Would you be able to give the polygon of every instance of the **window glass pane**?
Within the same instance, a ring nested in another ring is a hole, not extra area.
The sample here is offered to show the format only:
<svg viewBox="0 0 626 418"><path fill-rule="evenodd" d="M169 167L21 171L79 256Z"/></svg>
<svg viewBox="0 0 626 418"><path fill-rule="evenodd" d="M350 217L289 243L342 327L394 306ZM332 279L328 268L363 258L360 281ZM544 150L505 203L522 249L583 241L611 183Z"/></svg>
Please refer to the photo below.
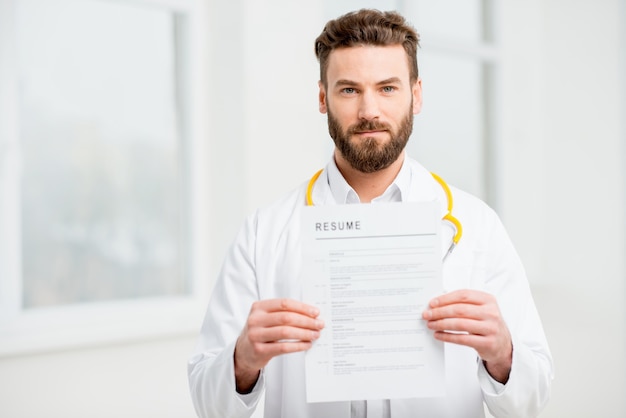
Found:
<svg viewBox="0 0 626 418"><path fill-rule="evenodd" d="M325 12L325 19L333 19L338 17L343 14L360 9L367 8L377 9L383 11L398 10L398 1L394 0L344 0L340 1L332 0L327 0L324 2Z"/></svg>
<svg viewBox="0 0 626 418"><path fill-rule="evenodd" d="M404 2L407 19L413 23L423 39L442 39L467 42L479 42L484 39L483 20L483 6L484 0L412 0Z"/></svg>
<svg viewBox="0 0 626 418"><path fill-rule="evenodd" d="M178 137L176 102L174 15L164 10L139 7L120 2L76 0L19 0L17 13L20 89L20 135L22 158L21 203L22 207L23 301L26 308L119 299L181 294L188 290L182 272L180 141Z"/></svg>
<svg viewBox="0 0 626 418"><path fill-rule="evenodd" d="M443 53L420 51L420 74L422 78L423 104L421 113L415 117L414 132L407 148L410 154L429 169L438 173L448 182L485 199L485 165L483 64L477 59L461 57Z"/></svg>

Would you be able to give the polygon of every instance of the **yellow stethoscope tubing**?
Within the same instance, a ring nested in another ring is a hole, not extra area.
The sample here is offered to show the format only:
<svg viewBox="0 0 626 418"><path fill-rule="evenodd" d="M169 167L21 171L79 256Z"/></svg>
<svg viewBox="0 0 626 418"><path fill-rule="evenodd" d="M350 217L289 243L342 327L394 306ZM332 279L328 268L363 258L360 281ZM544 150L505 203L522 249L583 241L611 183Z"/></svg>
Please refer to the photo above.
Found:
<svg viewBox="0 0 626 418"><path fill-rule="evenodd" d="M323 169L321 169L315 173L310 180L307 187L306 194L306 202L307 206L312 206L314 205L312 197L312 193L313 187L319 177L323 171Z"/></svg>
<svg viewBox="0 0 626 418"><path fill-rule="evenodd" d="M452 242L444 258L444 262L448 254L450 254L459 242L463 233L462 225L458 219L452 215L453 205L453 197L450 189L446 182L438 175L431 172L432 177L437 181L444 191L447 199L447 212L442 219L452 224L455 229L455 233L452 239ZM312 192L314 185L323 171L323 169L321 169L315 173L310 180L307 186L306 195L306 202L307 206L313 206Z"/></svg>
<svg viewBox="0 0 626 418"><path fill-rule="evenodd" d="M462 236L463 230L462 226L460 222L457 218L452 215L453 205L453 197L450 189L446 182L442 178L436 174L431 172L431 174L436 181L440 184L446 195L447 201L447 212L442 219L447 221L454 225L456 229L456 233L453 237L453 242L456 246L460 240Z"/></svg>

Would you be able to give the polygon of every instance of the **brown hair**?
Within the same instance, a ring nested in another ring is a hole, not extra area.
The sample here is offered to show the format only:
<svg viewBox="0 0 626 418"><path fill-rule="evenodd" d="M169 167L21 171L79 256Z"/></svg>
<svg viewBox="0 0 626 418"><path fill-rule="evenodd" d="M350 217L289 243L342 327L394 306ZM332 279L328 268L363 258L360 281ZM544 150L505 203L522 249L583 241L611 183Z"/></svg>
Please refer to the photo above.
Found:
<svg viewBox="0 0 626 418"><path fill-rule="evenodd" d="M328 22L315 42L315 52L320 65L320 79L326 86L326 75L329 55L334 49L351 47L359 45L372 45L377 46L400 45L404 47L408 58L411 82L415 82L418 78L417 51L419 44L419 36L413 27L407 23L403 16L394 11L383 12L371 9L361 9L361 10L348 13Z"/></svg>

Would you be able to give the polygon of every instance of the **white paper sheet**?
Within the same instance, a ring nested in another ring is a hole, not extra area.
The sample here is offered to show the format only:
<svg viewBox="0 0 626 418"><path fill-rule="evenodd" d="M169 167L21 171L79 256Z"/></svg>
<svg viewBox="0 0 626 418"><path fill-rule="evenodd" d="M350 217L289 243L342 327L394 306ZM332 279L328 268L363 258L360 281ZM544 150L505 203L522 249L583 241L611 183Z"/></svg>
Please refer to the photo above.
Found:
<svg viewBox="0 0 626 418"><path fill-rule="evenodd" d="M442 292L440 236L441 224L435 204L413 202L380 204L307 207L303 215L303 301L318 307L326 324L320 338L305 355L307 402L323 402L374 399L390 399L443 396L445 375L443 344L435 340L420 316L431 298Z"/></svg>

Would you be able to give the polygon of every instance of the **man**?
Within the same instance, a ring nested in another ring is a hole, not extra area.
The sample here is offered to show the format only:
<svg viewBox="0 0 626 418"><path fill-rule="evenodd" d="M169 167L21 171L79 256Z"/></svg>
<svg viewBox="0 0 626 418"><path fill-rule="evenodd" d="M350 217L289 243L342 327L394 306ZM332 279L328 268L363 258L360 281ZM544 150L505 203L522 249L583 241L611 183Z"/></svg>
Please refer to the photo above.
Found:
<svg viewBox="0 0 626 418"><path fill-rule="evenodd" d="M479 200L453 187L456 217L463 223L463 239L442 265L444 294L433 299L423 316L435 338L445 343L445 397L394 400L375 399L349 402L306 403L303 354L325 330L317 307L301 303L301 234L300 216L306 200L306 184L246 220L225 261L209 305L196 353L189 362L189 375L192 397L198 414L203 417L248 417L253 413L260 398L265 393L265 417L475 417L484 416L483 401L494 416L536 416L548 401L552 375L552 360L522 266L496 214ZM314 47L320 63L319 110L327 115L330 134L336 145L333 158L312 185L311 200L318 205L404 201L437 201L442 211L446 214L447 196L428 171L405 155L404 149L412 130L413 116L421 111L422 98L416 58L419 36L398 13L361 10L328 22Z"/></svg>

